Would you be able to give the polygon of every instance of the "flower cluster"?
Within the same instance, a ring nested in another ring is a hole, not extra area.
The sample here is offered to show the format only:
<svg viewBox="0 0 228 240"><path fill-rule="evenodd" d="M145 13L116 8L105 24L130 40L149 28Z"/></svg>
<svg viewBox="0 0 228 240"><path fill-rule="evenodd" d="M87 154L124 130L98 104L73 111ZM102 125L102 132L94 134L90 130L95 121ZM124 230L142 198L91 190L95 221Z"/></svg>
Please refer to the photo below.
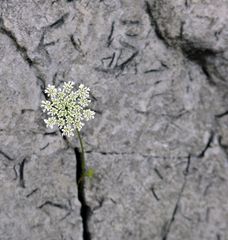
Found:
<svg viewBox="0 0 228 240"><path fill-rule="evenodd" d="M73 91L74 86L74 82L69 81L64 83L62 89L56 89L54 85L49 85L45 91L50 100L42 101L41 107L42 107L44 112L46 112L50 117L44 120L47 126L53 128L54 125L56 125L61 129L62 135L70 136L74 136L74 131L76 130L80 131L84 125L83 120L87 121L94 118L95 112L87 108L90 102L89 95L90 89L82 84L80 84L78 91Z"/></svg>

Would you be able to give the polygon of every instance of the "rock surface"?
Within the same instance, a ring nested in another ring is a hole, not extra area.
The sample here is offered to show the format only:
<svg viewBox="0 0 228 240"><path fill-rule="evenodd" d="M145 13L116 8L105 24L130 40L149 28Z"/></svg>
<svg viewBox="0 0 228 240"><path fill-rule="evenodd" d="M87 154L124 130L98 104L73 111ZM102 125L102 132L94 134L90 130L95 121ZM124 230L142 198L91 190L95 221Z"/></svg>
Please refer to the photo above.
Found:
<svg viewBox="0 0 228 240"><path fill-rule="evenodd" d="M123 239L142 240L153 239L172 240L187 239L223 240L228 239L228 191L227 187L228 165L228 11L228 2L224 0L213 1L209 0L150 0L146 1L138 0L67 0L37 1L2 0L0 4L0 143L0 232L1 240L77 240ZM85 201L90 210L90 215L83 214L83 204L78 194L76 182L76 163L75 148L79 146L77 139L63 139L57 129L46 129L43 119L45 115L41 112L40 101L45 98L43 91L48 84L61 85L65 81L74 81L78 84L83 83L92 89L92 107L96 112L96 118L84 127L82 132L86 147L87 165L94 168L96 172L92 181L87 180L85 188Z"/></svg>

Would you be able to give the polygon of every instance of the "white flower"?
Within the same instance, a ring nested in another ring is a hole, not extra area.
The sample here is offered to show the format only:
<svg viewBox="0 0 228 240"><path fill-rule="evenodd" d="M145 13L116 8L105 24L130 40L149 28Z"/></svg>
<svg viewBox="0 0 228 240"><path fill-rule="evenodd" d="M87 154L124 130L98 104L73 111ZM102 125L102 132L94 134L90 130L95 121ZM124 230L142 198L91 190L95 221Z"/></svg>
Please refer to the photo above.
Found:
<svg viewBox="0 0 228 240"><path fill-rule="evenodd" d="M47 93L48 97L54 98L55 97L57 93L57 89L53 86L49 84L48 85L48 86L46 90L45 89L45 93Z"/></svg>
<svg viewBox="0 0 228 240"><path fill-rule="evenodd" d="M53 126L57 124L56 118L52 117L49 118L44 120L45 124L46 122L47 127L53 128Z"/></svg>
<svg viewBox="0 0 228 240"><path fill-rule="evenodd" d="M41 107L42 107L44 112L46 112L50 117L44 120L47 126L53 128L54 125L57 125L61 130L63 135L69 136L73 136L76 128L79 132L84 125L83 121L85 120L87 121L94 118L95 112L89 109L86 109L91 101L89 98L90 89L82 84L80 84L78 91L73 91L74 86L74 82L65 82L62 89L56 89L54 85L49 85L45 91L51 100L42 101Z"/></svg>
<svg viewBox="0 0 228 240"><path fill-rule="evenodd" d="M74 130L70 125L68 125L64 127L62 131L63 132L63 136L64 135L71 137L69 136L74 136L74 132L73 134Z"/></svg>
<svg viewBox="0 0 228 240"><path fill-rule="evenodd" d="M74 86L75 83L71 81L67 82L64 82L63 86L63 90L65 93L69 93L73 90Z"/></svg>
<svg viewBox="0 0 228 240"><path fill-rule="evenodd" d="M89 119L94 119L95 112L90 110L91 109L85 109L87 110L83 110L83 115L86 121L91 120Z"/></svg>
<svg viewBox="0 0 228 240"><path fill-rule="evenodd" d="M41 104L42 109L43 107L43 112L44 112L48 111L51 107L51 103L48 101L42 101Z"/></svg>

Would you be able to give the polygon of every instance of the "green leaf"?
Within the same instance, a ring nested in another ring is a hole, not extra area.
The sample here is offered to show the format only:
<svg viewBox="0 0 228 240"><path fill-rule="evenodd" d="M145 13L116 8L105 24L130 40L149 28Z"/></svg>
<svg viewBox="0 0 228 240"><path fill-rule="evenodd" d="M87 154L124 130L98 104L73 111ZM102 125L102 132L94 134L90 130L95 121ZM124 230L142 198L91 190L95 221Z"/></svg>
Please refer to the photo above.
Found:
<svg viewBox="0 0 228 240"><path fill-rule="evenodd" d="M94 175L94 169L92 168L90 168L86 171L85 176L87 176L88 178L92 178Z"/></svg>

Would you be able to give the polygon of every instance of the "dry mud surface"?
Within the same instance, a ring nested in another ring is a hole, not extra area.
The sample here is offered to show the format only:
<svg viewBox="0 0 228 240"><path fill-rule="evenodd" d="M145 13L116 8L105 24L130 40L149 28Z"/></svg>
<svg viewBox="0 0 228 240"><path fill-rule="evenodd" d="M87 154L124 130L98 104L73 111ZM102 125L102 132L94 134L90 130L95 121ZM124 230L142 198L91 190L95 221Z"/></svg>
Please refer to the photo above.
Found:
<svg viewBox="0 0 228 240"><path fill-rule="evenodd" d="M0 240L170 240L228 240L228 62L228 2L224 0L146 0L0 0L0 191ZM76 149L79 145L77 139L63 139L58 129L47 129L43 121L44 116L40 107L40 101L45 99L44 90L49 83L60 87L64 81L73 81L77 84L83 83L91 88L92 96L92 108L96 113L96 118L85 126L82 132L86 147L87 165L96 171L94 179L86 182L84 196L79 195L75 181L77 173Z"/></svg>

